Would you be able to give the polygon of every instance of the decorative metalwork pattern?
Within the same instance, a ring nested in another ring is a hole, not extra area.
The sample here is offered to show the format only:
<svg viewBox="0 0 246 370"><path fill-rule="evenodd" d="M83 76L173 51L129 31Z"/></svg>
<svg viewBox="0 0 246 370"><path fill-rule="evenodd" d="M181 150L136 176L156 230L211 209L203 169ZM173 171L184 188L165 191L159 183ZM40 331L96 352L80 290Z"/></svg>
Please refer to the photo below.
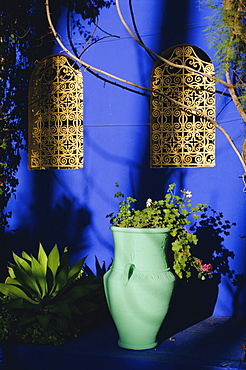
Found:
<svg viewBox="0 0 246 370"><path fill-rule="evenodd" d="M215 113L215 85L213 80L209 78L181 68L171 66L160 61L154 67L152 75L152 88L153 92L151 98L151 167L155 168L170 167L209 167L215 165L215 130L214 126L210 121L199 114L199 111L214 119ZM208 75L213 75L214 71L213 65L206 54L198 48L188 45L181 45L169 49L161 55L172 63L185 65ZM182 107L173 101L171 101L168 97L175 100L184 105L196 108L195 112L190 109ZM202 55L202 59L198 56Z"/></svg>
<svg viewBox="0 0 246 370"><path fill-rule="evenodd" d="M73 60L63 55L51 55L43 60L35 67L31 76L29 87L29 144L28 148L29 162L29 169L43 169L54 168L58 169L73 168L83 168L83 83L82 74L80 70Z"/></svg>

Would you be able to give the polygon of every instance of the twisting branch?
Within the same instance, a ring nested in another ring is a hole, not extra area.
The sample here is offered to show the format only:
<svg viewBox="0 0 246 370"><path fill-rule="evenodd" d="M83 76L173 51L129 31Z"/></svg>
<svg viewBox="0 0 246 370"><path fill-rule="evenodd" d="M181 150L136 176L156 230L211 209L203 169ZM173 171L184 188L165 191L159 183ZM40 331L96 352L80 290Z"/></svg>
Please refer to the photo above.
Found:
<svg viewBox="0 0 246 370"><path fill-rule="evenodd" d="M167 64L171 66L186 69L187 71L202 75L222 84L228 88L231 97L243 119L246 123L246 115L239 100L238 99L235 92L235 89L229 77L229 73L226 74L227 82L215 77L201 72L187 66L181 65L177 65L173 63L154 52L143 44L140 39L135 36L127 24L123 17L119 4L119 0L116 0L116 6L119 17L121 21L125 28L135 41L149 53L150 53ZM232 139L226 131L215 121L208 116L200 112L200 114L210 120L211 123L225 135L230 144L237 155L243 167L245 173L246 175L246 164L241 154L234 143ZM168 100L173 100L171 99L167 96ZM179 105L182 106L182 104L178 102ZM191 107L188 108L191 109Z"/></svg>
<svg viewBox="0 0 246 370"><path fill-rule="evenodd" d="M91 41L93 40L93 36L94 36L96 31L98 27L98 19L96 16L96 18L93 31L92 32L90 35L89 39L86 42L81 51L79 55L79 57L81 57L83 53L84 53L88 46L90 42Z"/></svg>
<svg viewBox="0 0 246 370"><path fill-rule="evenodd" d="M207 119L218 129L223 133L229 142L239 159L246 174L246 165L243 160L241 155L229 134L214 120L206 114L199 110L194 107L188 106L174 99L169 96L159 92L126 80L107 72L100 69L92 66L80 59L75 55L70 52L64 45L61 40L53 25L50 14L49 5L49 0L45 0L46 11L48 23L51 30L54 36L58 43L64 51L67 54L87 69L90 69L104 75L122 82L129 85L133 86L141 90L147 91L151 93L156 93L164 97L183 108L194 112L202 116ZM152 54L161 59L168 64L175 67L184 68L190 71L212 78L212 76L204 74L185 66L175 64L163 58L149 49L147 48ZM142 45L133 34L133 38L142 46ZM224 83L228 87L233 85L227 84L229 83ZM118 4L118 0L116 0L116 4ZM216 79L222 83L223 81Z"/></svg>
<svg viewBox="0 0 246 370"><path fill-rule="evenodd" d="M131 30L124 19L119 5L119 0L116 0L116 6L119 17L122 23L128 32L135 41L149 53L153 55L157 58L163 61L167 64L175 68L185 69L186 70L203 76L213 80L222 84L228 87L232 87L234 86L224 81L209 74L207 74L203 72L198 71L190 67L180 64L176 64L171 62L167 59L164 58L150 49L146 46L137 38L136 37Z"/></svg>
<svg viewBox="0 0 246 370"><path fill-rule="evenodd" d="M77 57L66 48L62 42L60 38L53 25L51 18L49 6L49 0L45 0L46 12L47 18L49 25L50 28L56 40L61 47L68 55L86 68L92 69L92 70L105 75L111 78L141 89L147 91L149 91L149 89L144 87L142 87L132 82L131 82L119 77L95 67L85 62Z"/></svg>
<svg viewBox="0 0 246 370"><path fill-rule="evenodd" d="M234 87L232 86L230 77L229 72L226 72L226 78L228 83L231 84L232 87L229 87L228 89L230 93L230 95L236 107L244 122L246 123L246 113L243 108L239 100L237 95L236 94Z"/></svg>
<svg viewBox="0 0 246 370"><path fill-rule="evenodd" d="M221 126L214 120L209 116L203 112L193 107L188 106L182 103L177 101L174 99L167 96L164 96L174 103L177 104L187 110L191 110L201 116L210 121L214 126L216 128L222 132L225 136L233 149L238 157L241 163L245 173L246 173L246 164L243 159L241 154L230 136L225 129ZM156 90L155 93L158 93ZM162 95L164 94L159 94Z"/></svg>
<svg viewBox="0 0 246 370"><path fill-rule="evenodd" d="M143 44L144 44L139 33L136 23L134 15L134 13L132 5L132 0L129 0L129 7L132 21L134 29L136 33L138 40ZM155 61L156 60L154 56L149 52L147 50L148 55L150 56L153 61Z"/></svg>
<svg viewBox="0 0 246 370"><path fill-rule="evenodd" d="M51 18L49 7L49 0L45 0L46 12L48 22L51 30L58 43L65 52L79 63L83 65L85 68L89 68L95 71L103 74L111 78L118 80L122 82L136 87L148 91L150 91L147 87L140 86L135 83L126 80L119 77L97 68L83 61L70 52L64 45L61 40L53 25ZM116 0L116 4L119 15L122 22L130 34L138 44L139 44L149 52L166 63L176 68L182 68L194 73L199 74L203 76L214 80L228 87L233 87L230 85L226 82L215 77L209 74L204 73L187 66L173 63L159 55L154 52L141 43L134 35L129 28L125 22L118 7L119 5L118 0Z"/></svg>
<svg viewBox="0 0 246 370"><path fill-rule="evenodd" d="M144 96L149 97L149 94L141 91L136 90L126 86L120 84L114 81L112 81L100 75L89 68L86 70L94 76L101 80L105 83L107 83L115 86L128 91ZM92 44L90 44L85 50L83 47L83 50L79 55L76 49L72 40L70 29L70 25L69 21L70 17L70 12L68 9L67 18L67 30L69 43L72 50L74 54L77 58L80 58L83 52L89 48ZM114 35L110 35L106 37L114 36L112 37L118 37ZM97 23L96 27L100 28ZM103 32L107 33L104 31L103 31Z"/></svg>
<svg viewBox="0 0 246 370"><path fill-rule="evenodd" d="M87 68L89 69L86 70L94 76L101 80L105 83L108 83L113 85L131 92L139 94L145 96L149 96L148 94L141 91L138 91L122 85L108 79L96 73L91 69ZM74 45L71 35L70 26L70 21L69 23L70 17L70 12L68 9L67 16L67 31L69 43L72 50L74 54L77 58L80 58L82 53L81 51L80 55L79 55ZM83 51L84 53L84 48Z"/></svg>

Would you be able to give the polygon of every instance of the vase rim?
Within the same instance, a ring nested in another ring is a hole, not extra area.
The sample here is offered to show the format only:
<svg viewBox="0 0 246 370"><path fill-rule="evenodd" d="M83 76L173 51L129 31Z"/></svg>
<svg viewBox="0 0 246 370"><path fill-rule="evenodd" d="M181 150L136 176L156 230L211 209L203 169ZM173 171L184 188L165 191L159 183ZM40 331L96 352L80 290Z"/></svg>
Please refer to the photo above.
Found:
<svg viewBox="0 0 246 370"><path fill-rule="evenodd" d="M134 233L132 232L139 233L169 233L170 231L170 229L166 228L142 228L126 227L114 226L110 226L110 230L113 231L119 231L127 233Z"/></svg>

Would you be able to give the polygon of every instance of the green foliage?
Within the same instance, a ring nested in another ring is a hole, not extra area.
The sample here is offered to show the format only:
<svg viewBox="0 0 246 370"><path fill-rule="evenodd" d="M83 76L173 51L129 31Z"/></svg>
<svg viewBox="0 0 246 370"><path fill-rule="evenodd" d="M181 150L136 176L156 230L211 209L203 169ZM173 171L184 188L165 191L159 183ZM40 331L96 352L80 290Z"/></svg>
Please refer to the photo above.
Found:
<svg viewBox="0 0 246 370"><path fill-rule="evenodd" d="M68 253L65 248L61 258L56 244L47 256L41 244L39 245L38 259L22 251L22 258L13 253L13 258L16 263L10 263L8 271L9 275L4 283L0 283L0 292L9 299L6 305L9 311L17 313L19 318L18 322L19 326L24 326L32 323L39 324L45 330L51 325L56 325L66 331L78 315L82 315L82 311L77 307L77 302L84 297L88 297L98 286L94 284L88 285L83 284L81 273L85 258L80 260L70 267L69 262Z"/></svg>
<svg viewBox="0 0 246 370"><path fill-rule="evenodd" d="M11 0L1 4L0 15L0 91L1 98L0 115L0 231L3 231L8 225L8 220L12 214L5 211L9 200L15 193L18 183L16 174L20 163L20 151L25 148L25 141L27 129L27 98L28 80L31 68L31 57L28 52L31 48L31 40L35 40L37 36L35 29L37 26L33 28L33 19L37 13L34 10L35 0L24 0L17 3Z"/></svg>
<svg viewBox="0 0 246 370"><path fill-rule="evenodd" d="M199 257L203 260L211 262L213 267L213 272L219 275L223 275L228 277L231 281L233 285L238 285L240 277L240 275L235 275L235 271L230 269L229 264L229 258L233 259L235 256L234 252L227 249L224 245L224 241L226 236L230 235L231 229L237 223L231 223L228 219L224 220L223 212L217 212L209 206L199 220L192 225L190 229L195 232L199 239L199 244L193 249L200 249Z"/></svg>
<svg viewBox="0 0 246 370"><path fill-rule="evenodd" d="M63 343L70 339L78 336L80 332L80 328L73 323L70 324L68 329L64 329L55 322L47 328L45 329L37 322L33 322L28 325L22 326L18 325L19 323L19 315L14 311L9 309L8 305L10 301L10 298L5 296L6 297L0 297L0 342L9 343L21 343L45 345L52 344L58 345Z"/></svg>
<svg viewBox="0 0 246 370"><path fill-rule="evenodd" d="M6 211L7 204L11 197L15 195L16 189L18 185L17 173L21 158L20 153L22 149L26 150L27 134L27 110L28 82L35 62L52 52L53 38L50 34L46 20L44 0L9 0L1 3L0 12L0 94L1 98L0 113L0 232L3 232L9 225L8 223L11 213ZM59 16L59 10L62 6L66 6L68 10L68 16L72 12L81 15L83 20L87 20L86 26L81 25L79 16L72 23L72 27L79 26L85 42L92 35L86 28L88 23L94 22L104 7L109 8L113 1L111 0L88 1L84 0L58 0L51 3L51 11L53 16Z"/></svg>
<svg viewBox="0 0 246 370"><path fill-rule="evenodd" d="M107 316L107 310L102 283L102 279L91 274L89 275L84 273L79 277L74 284L78 284L85 287L88 290L90 290L90 295L83 296L76 301L76 305L82 314L73 316L73 320L69 322L69 326L65 327L55 320L51 320L47 328L43 328L38 321L31 322L26 325L19 325L22 317L22 310L12 309L8 306L11 300L12 299L6 296L0 297L0 342L15 344L23 343L45 345L59 345L64 343L67 341L77 337L82 333L92 329L102 322Z"/></svg>
<svg viewBox="0 0 246 370"><path fill-rule="evenodd" d="M192 205L191 199L191 193L188 191L181 191L182 196L175 195L175 184L170 184L166 194L162 200L157 201L147 200L146 208L141 210L137 210L131 206L136 202L136 199L129 197L125 198L123 194L119 190L115 195L116 198L124 198L119 204L119 211L116 215L112 213L106 216L110 218L110 225L122 227L145 228L169 228L172 241L172 248L174 260L173 265L173 269L179 278L190 278L193 269L197 270L200 278L202 278L201 267L201 261L192 255L192 246L196 245L198 241L197 236L189 232L185 226L190 225L192 218L196 220L207 207L203 204ZM118 182L115 186L119 187Z"/></svg>
<svg viewBox="0 0 246 370"><path fill-rule="evenodd" d="M95 0L91 1L71 0L61 0L61 3L67 7L71 11L75 10L76 13L81 15L82 19L88 19L91 21L89 22L94 22L99 15L100 14L100 10L104 7L108 8L115 2L112 0L99 0L95 1Z"/></svg>
<svg viewBox="0 0 246 370"><path fill-rule="evenodd" d="M246 66L246 5L244 0L207 0L207 5L212 9L212 15L207 18L209 25L205 31L210 45L215 50L215 57L218 65L217 70L220 77L226 72L230 73L231 80L235 87L243 107L246 108L245 70Z"/></svg>

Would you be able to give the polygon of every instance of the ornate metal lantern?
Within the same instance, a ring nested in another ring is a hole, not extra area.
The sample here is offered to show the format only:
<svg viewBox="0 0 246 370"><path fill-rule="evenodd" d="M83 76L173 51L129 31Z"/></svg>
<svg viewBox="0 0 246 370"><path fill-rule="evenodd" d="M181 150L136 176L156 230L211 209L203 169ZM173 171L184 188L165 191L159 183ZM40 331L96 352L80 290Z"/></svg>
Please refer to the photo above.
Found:
<svg viewBox="0 0 246 370"><path fill-rule="evenodd" d="M82 74L79 68L73 60L63 55L52 55L45 58L37 64L32 73L29 85L29 120L28 145L29 169L47 169L51 168L58 169L83 168L83 83Z"/></svg>
<svg viewBox="0 0 246 370"><path fill-rule="evenodd" d="M199 48L189 45L181 45L171 48L162 54L163 57L173 63L187 66L206 74L206 76L177 67L173 67L159 59L153 69L151 83L151 88L156 92L152 92L151 101L151 167L155 168L170 167L210 167L215 165L215 129L212 123L198 112L202 112L206 115L214 119L215 113L215 84L213 80L209 78L209 75L213 75L214 71L213 65L207 55ZM181 106L167 98L169 97L185 106L194 107L196 111Z"/></svg>

